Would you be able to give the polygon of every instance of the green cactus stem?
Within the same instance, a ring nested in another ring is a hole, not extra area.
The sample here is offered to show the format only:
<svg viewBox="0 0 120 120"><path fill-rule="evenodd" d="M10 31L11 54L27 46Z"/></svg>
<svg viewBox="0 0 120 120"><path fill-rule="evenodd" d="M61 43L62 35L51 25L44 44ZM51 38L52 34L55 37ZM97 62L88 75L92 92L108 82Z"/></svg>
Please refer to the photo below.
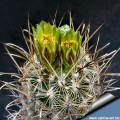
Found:
<svg viewBox="0 0 120 120"><path fill-rule="evenodd" d="M29 21L28 24L28 30L24 30L23 33L29 52L18 46L14 44L10 43L6 43L6 48L7 52L15 64L18 70L18 73L8 73L0 72L0 75L5 75L7 74L16 78L13 82L8 82L2 81L2 86L0 86L0 90L6 88L10 90L14 96L14 100L9 103L6 107L7 112L8 111L9 115L7 116L8 120L64 120L81 118L87 114L96 100L103 94L108 91L120 89L120 88L111 86L118 80L113 79L107 80L102 78L105 76L120 76L120 73L107 73L107 69L108 69L114 56L118 53L120 49L115 50L109 53L106 53L100 57L99 52L105 48L109 45L109 43L98 49L98 41L93 52L89 51L93 48L88 46L89 41L102 26L95 30L91 36L90 33L90 25L81 24L76 31L74 30L71 16L70 17L70 25L64 25L57 27L54 22L53 25L42 20L36 27L36 28L32 26L32 33L30 30ZM16 60L15 57L26 60L23 65L19 65ZM19 110L10 110L11 106L17 106ZM25 37L24 32L27 32L29 35L29 40ZM17 53L10 53L9 48L12 48ZM80 26L82 28L79 30Z"/></svg>

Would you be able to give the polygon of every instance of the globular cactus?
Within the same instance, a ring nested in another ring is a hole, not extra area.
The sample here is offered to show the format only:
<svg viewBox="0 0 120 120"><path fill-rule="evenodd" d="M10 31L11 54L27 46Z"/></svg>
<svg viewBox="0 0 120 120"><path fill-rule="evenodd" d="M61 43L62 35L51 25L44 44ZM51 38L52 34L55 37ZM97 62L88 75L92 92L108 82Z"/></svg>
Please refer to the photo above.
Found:
<svg viewBox="0 0 120 120"><path fill-rule="evenodd" d="M103 76L110 75L119 75L119 73L105 73L110 65L112 59L119 50L115 50L111 52L98 57L97 56L99 52L110 44L107 44L101 48L97 50L98 41L94 51L95 52L90 52L91 47L88 46L89 41L96 32L100 29L102 25L90 36L90 23L85 28L85 24L80 24L77 30L74 30L72 20L70 15L70 25L65 25L57 27L53 22L53 25L44 21L42 21L35 27L32 26L32 34L30 31L29 21L28 24L28 30L23 30L29 33L29 37L27 38L24 36L28 51L26 51L22 48L14 44L10 43L6 43L6 49L8 53L12 59L18 69L19 73L0 73L1 75L8 74L17 78L16 81L8 82L2 81L3 84L0 89L7 87L12 93L14 97L15 97L13 101L6 106L6 109L9 113L8 120L58 120L75 119L80 118L86 115L90 111L91 107L98 97L107 91L119 89L111 86L116 80L107 80L103 79ZM23 59L26 61L23 66L19 66L14 57L18 57ZM13 48L18 53L14 54L9 52L8 47ZM13 111L9 109L12 106L18 106L19 110Z"/></svg>

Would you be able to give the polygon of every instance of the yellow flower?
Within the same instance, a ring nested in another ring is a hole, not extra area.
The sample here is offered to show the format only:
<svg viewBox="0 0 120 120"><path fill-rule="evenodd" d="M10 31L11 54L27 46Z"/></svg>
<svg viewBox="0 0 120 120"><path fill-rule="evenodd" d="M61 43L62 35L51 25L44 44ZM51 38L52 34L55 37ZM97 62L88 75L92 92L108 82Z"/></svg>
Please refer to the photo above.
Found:
<svg viewBox="0 0 120 120"><path fill-rule="evenodd" d="M41 21L39 25L38 24L36 30L33 26L32 30L33 30L34 43L37 53L37 54L39 57L40 61L44 61L44 56L46 57L48 61L52 64L54 62L57 55L57 52L59 40L59 31L56 27L55 25L51 25L50 23L46 23L45 21Z"/></svg>
<svg viewBox="0 0 120 120"><path fill-rule="evenodd" d="M68 66L72 64L76 59L77 54L81 44L82 38L82 37L79 32L76 32L71 28L67 25L65 25L59 28L60 30L60 41L61 43L59 47L59 51L61 55L63 63L64 64Z"/></svg>

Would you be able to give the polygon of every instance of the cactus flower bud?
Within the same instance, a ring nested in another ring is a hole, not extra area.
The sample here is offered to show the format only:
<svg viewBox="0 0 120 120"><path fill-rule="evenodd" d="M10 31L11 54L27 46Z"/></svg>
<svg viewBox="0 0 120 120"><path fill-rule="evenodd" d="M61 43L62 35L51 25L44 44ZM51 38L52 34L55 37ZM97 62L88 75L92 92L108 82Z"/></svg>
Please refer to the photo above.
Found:
<svg viewBox="0 0 120 120"><path fill-rule="evenodd" d="M82 37L79 32L76 32L71 28L67 25L65 25L59 28L60 30L60 37L61 43L59 47L59 50L62 57L63 64L67 65L68 66L72 64L76 59L78 51L80 47L82 39Z"/></svg>
<svg viewBox="0 0 120 120"><path fill-rule="evenodd" d="M59 39L59 31L56 27L55 25L51 25L50 23L46 23L45 21L41 21L40 24L37 25L37 28L32 27L33 33L34 44L35 46L36 52L38 56L39 59L41 59L39 60L43 62L44 60L44 56L46 57L48 61L52 64L55 60L57 54L57 50Z"/></svg>

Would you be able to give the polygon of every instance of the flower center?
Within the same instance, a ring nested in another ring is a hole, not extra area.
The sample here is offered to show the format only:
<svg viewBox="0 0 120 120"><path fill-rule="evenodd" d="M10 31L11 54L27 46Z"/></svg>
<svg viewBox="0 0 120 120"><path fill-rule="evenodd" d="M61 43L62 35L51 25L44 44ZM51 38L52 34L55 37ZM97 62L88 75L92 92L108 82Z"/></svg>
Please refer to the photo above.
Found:
<svg viewBox="0 0 120 120"><path fill-rule="evenodd" d="M45 35L44 33L43 38L43 44L54 43L55 39L56 38L52 35Z"/></svg>

